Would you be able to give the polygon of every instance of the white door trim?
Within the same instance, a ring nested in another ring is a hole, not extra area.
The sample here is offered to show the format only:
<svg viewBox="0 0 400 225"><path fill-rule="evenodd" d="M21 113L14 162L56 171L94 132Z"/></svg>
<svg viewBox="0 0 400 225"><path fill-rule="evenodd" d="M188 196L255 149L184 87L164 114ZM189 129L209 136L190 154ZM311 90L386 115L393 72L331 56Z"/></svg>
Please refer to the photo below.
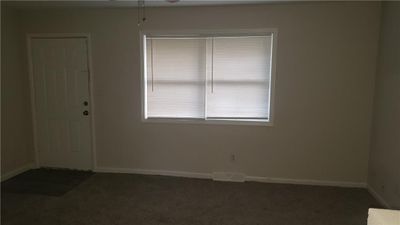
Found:
<svg viewBox="0 0 400 225"><path fill-rule="evenodd" d="M38 149L36 113L35 102L35 98L33 72L33 65L31 47L31 42L33 38L85 38L87 42L87 52L89 72L89 94L90 102L89 106L91 118L90 123L91 153L91 167L93 171L97 167L96 156L96 149L95 122L94 118L95 112L93 92L94 87L93 82L93 75L91 42L91 35L88 33L32 33L26 35L27 45L27 51L28 61L30 90L31 104L32 121L34 141L35 167L40 167L40 163Z"/></svg>

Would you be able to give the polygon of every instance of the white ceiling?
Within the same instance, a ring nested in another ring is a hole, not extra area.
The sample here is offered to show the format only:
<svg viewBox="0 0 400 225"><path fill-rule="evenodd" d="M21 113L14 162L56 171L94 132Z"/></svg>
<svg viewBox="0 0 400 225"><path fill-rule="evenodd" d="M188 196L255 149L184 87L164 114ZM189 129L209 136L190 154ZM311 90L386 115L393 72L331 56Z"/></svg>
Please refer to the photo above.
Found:
<svg viewBox="0 0 400 225"><path fill-rule="evenodd" d="M139 4L137 0L43 0L39 1L35 0L26 0L22 1L18 0L8 0L6 1L2 1L2 5L4 2L7 6L24 7L135 7ZM166 0L146 0L145 5L149 7L179 6L193 6L216 5L227 5L250 4L259 4L289 1L287 0L180 0L174 3L169 2Z"/></svg>

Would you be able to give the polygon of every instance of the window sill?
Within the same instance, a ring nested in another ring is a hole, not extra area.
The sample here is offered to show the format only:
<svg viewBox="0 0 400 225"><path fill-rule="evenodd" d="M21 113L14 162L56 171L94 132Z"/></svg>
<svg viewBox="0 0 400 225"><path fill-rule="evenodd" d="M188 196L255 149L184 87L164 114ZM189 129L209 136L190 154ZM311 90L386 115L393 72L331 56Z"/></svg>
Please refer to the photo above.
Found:
<svg viewBox="0 0 400 225"><path fill-rule="evenodd" d="M262 119L206 119L186 118L145 118L141 120L146 123L160 123L181 124L198 124L219 125L241 125L262 126L273 126L273 123L271 121Z"/></svg>

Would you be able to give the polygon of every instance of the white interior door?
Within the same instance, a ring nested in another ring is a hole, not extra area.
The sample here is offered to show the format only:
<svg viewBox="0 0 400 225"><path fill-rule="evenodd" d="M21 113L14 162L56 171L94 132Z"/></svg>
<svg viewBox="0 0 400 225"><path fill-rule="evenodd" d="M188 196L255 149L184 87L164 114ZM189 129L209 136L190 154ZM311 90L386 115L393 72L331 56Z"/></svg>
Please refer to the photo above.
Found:
<svg viewBox="0 0 400 225"><path fill-rule="evenodd" d="M31 52L35 108L36 136L37 149L39 165L43 167L50 167L76 169L87 170L92 167L90 116L89 79L87 38L31 38Z"/></svg>

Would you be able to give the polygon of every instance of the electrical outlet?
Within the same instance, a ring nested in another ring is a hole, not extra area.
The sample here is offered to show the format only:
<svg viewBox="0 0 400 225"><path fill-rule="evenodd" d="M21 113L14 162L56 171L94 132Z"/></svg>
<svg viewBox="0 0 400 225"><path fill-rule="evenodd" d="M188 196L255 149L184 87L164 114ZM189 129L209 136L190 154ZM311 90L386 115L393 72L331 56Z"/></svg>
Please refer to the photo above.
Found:
<svg viewBox="0 0 400 225"><path fill-rule="evenodd" d="M235 162L236 161L236 157L235 154L231 154L230 156L230 160L231 162Z"/></svg>

